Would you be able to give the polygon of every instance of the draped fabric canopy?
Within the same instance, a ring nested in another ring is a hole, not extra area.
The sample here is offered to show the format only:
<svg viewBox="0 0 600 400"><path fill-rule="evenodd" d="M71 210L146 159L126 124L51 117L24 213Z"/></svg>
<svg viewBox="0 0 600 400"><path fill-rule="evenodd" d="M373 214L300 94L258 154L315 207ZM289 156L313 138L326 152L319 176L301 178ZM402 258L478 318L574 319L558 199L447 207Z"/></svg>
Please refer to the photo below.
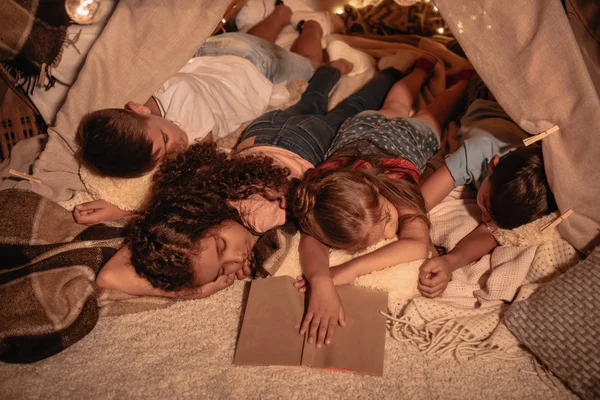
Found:
<svg viewBox="0 0 600 400"><path fill-rule="evenodd" d="M560 233L579 250L589 252L600 240L600 105L600 100L589 74L563 8L559 0L533 0L513 2L498 0L435 0L438 8L468 57L506 112L529 134L536 135L557 125L561 130L542 140L546 174L561 212L571 209L574 214L559 225Z"/></svg>
<svg viewBox="0 0 600 400"><path fill-rule="evenodd" d="M559 0L533 0L514 2L498 0L436 0L438 7L471 61L505 110L523 129L533 135L558 125L560 130L543 140L546 173L562 213L571 208L575 214L560 224L560 232L579 250L590 250L600 239L600 188L600 142L596 139L600 130L600 101ZM43 183L21 182L18 186L30 186L35 191L55 201L63 202L71 200L84 189L78 174L78 164L73 155L76 148L74 141L76 127L82 116L90 110L112 107L121 107L129 100L143 102L165 81L178 70L213 31L228 5L228 1L216 0L183 1L171 0L125 0L120 2L101 35L91 50L84 66L56 119L56 126L49 129L49 138L46 148L34 165L34 173Z"/></svg>

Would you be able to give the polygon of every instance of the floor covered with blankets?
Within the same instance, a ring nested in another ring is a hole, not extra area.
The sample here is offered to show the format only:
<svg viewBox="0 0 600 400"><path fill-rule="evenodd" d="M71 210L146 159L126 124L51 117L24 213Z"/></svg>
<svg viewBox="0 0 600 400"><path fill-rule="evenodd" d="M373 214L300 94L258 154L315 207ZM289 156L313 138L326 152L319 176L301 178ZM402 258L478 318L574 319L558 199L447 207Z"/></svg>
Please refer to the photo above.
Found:
<svg viewBox="0 0 600 400"><path fill-rule="evenodd" d="M231 287L204 300L179 302L165 309L100 319L93 331L79 342L55 356L31 365L16 365L0 364L0 396L5 399L60 398L335 398L343 397L362 398L458 399L471 398L534 399L561 399L576 398L555 380L540 379L531 359L512 361L483 357L459 363L450 355L440 357L421 353L412 344L396 341L387 334L384 373L383 377L361 376L350 373L313 370L308 368L256 367L236 366L232 364L243 304L249 284L238 281Z"/></svg>

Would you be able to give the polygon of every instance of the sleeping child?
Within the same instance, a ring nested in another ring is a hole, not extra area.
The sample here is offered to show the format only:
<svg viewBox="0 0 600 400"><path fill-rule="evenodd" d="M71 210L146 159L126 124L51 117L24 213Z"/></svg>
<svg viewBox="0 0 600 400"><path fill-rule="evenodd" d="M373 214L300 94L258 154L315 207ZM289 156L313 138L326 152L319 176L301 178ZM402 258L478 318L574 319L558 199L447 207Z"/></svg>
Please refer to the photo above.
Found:
<svg viewBox="0 0 600 400"><path fill-rule="evenodd" d="M344 320L343 310L334 286L350 283L358 276L408 261L425 258L436 251L429 237L429 225L424 200L416 184L428 160L438 150L442 129L458 111L473 70L468 64L453 76L455 84L439 94L433 102L410 118L409 114L422 85L427 81L435 64L434 60L421 58L411 73L391 89L381 109L363 112L344 122L329 151L327 160L315 169L308 171L295 187L290 205L293 215L304 233L300 243L300 261L303 274L294 285L303 293L310 284L311 291L307 312L301 326L301 333L309 331L309 343L316 341L318 347L331 342L336 325ZM398 240L338 266L329 268L328 246L357 251L396 236Z"/></svg>
<svg viewBox="0 0 600 400"><path fill-rule="evenodd" d="M209 38L192 60L170 79L143 105L130 102L122 109L106 109L93 112L83 118L76 134L82 166L100 176L122 178L139 177L153 170L166 153L181 152L193 141L210 140L225 136L234 131L244 122L251 120L263 113L269 102L273 83L295 79L309 79L323 60L321 41L323 31L317 22L310 20L303 24L302 31L289 52L273 43L281 29L290 23L291 11L286 5L278 5L271 14L247 33L228 33ZM103 200L98 200L78 205L73 213L76 221L83 224L92 224L133 215Z"/></svg>
<svg viewBox="0 0 600 400"><path fill-rule="evenodd" d="M259 234L286 222L286 197L289 179L301 177L305 171L322 162L339 126L348 118L364 110L380 108L389 90L404 74L392 68L382 71L358 91L327 112L328 95L342 73L350 72L352 66L346 60L337 60L316 70L299 102L287 109L269 112L253 121L246 130L232 157L217 149L214 144L206 143L196 144L182 154L170 156L157 173L148 209L132 225L130 243L119 250L100 271L96 283L101 287L118 289L129 294L180 297L203 297L231 283L235 276L240 278L248 274L254 234ZM234 233L228 236L230 227Z"/></svg>
<svg viewBox="0 0 600 400"><path fill-rule="evenodd" d="M456 187L472 183L477 189L477 203L481 213L482 224L466 237L448 254L429 260L420 268L419 289L424 296L435 297L443 293L454 270L478 260L498 245L486 226L493 225L505 229L513 229L557 210L557 206L545 175L541 145L522 147L522 140L528 136L504 111L496 101L478 98L471 104L461 122L459 136L464 142L458 150L447 157L444 164L420 186L429 211Z"/></svg>

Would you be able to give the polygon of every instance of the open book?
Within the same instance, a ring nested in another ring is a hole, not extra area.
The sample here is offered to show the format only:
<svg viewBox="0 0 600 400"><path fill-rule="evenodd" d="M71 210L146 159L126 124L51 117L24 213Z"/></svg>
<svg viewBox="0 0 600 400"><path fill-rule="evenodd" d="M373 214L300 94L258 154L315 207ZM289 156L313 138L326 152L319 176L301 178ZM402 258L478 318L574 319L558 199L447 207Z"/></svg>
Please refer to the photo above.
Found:
<svg viewBox="0 0 600 400"><path fill-rule="evenodd" d="M346 314L346 327L337 326L332 344L317 349L315 344L307 344L308 332L300 336L299 330L309 297L298 292L293 285L294 280L290 276L255 280L252 283L233 364L252 365L271 365L304 366L352 371L372 375L383 375L383 369L386 323L386 319L379 311L387 311L387 293L351 286L341 286L337 287Z"/></svg>

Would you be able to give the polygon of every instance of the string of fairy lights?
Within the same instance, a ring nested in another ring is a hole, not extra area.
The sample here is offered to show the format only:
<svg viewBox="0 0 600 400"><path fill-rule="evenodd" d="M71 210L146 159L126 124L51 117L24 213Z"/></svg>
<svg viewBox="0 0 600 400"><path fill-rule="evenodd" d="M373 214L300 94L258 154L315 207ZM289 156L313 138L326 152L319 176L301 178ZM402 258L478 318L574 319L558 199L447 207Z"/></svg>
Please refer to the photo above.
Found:
<svg viewBox="0 0 600 400"><path fill-rule="evenodd" d="M450 33L448 28L442 18L437 7L432 0L393 0L399 5L405 7L414 6L420 3L422 4L422 12L416 14L420 17L423 24L427 23L431 25L434 32L441 35ZM99 8L99 4L101 0L65 0L65 9L68 15L73 22L83 25L94 23L94 18ZM346 3L353 7L359 8L380 3L381 0L351 0ZM341 16L345 13L344 7L338 6L331 11ZM223 18L220 25L221 28L228 22L226 18Z"/></svg>

